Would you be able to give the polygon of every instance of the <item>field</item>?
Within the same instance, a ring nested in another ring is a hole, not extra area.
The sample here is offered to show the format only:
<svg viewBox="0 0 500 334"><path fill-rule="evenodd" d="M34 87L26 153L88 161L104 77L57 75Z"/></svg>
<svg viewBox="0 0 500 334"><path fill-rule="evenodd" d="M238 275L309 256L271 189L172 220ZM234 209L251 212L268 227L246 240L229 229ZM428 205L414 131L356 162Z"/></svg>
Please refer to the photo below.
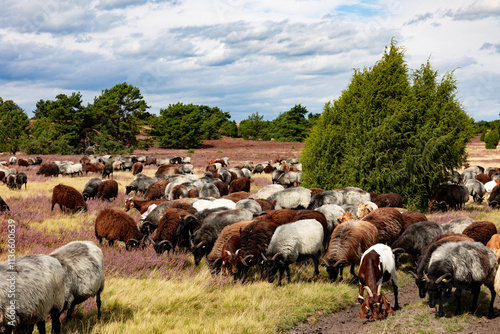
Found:
<svg viewBox="0 0 500 334"><path fill-rule="evenodd" d="M414 332L437 333L461 330L473 330L478 319L483 319L486 313L482 306L475 315L465 314L458 317L451 316L454 305L445 308L447 316L436 321L434 311L413 295L413 281L408 273L412 266L408 260L398 272L402 294L407 293L408 299L403 309L388 319L375 324L359 321L359 306L355 306L357 293L357 283L349 279L343 283L330 283L323 267L319 279L312 279L312 266L300 264L292 267L292 283L279 286L258 280L258 273L252 273L250 281L245 285L221 275L212 276L203 262L195 268L192 254L182 252L156 255L151 246L143 250L125 251L124 245L119 242L113 247L101 245L105 259L106 286L102 295L104 316L98 321L94 297L77 307L74 318L63 327L64 333L273 333L280 331L301 333L334 332L343 324L352 322L348 332ZM0 215L0 260L6 260L5 248L7 219L16 221L16 256L38 253L46 254L72 240L91 240L97 242L94 233L95 216L103 209L109 207L122 209L126 199L125 188L133 179L131 172L115 172L114 178L120 185L119 197L111 202L88 200L88 212L73 214L62 213L58 207L50 211L50 200L53 187L60 183L68 184L81 191L88 180L96 175L91 173L87 176L47 178L36 175L37 166L16 167L28 175L28 188L14 191L1 184L0 196L9 204L11 211ZM153 149L135 153L155 156L159 158L177 156L191 156L197 174L201 175L205 165L210 159L228 156L233 166L243 161L261 162L279 157L286 158L298 157L303 146L301 143L265 142L227 139L206 141L203 147L188 154L186 150L167 150ZM457 217L468 216L478 220L490 220L500 227L500 216L495 210L469 202L464 210L428 215L429 220L445 222ZM468 152L470 163L485 166L500 166L500 150L485 150L484 145L475 138L469 146ZM271 183L270 175L253 176L251 193ZM55 156L42 156L43 161L62 160L78 161L82 156ZM497 318L488 322L492 329L500 324L499 309L497 309ZM152 176L157 167L148 166L143 173ZM479 301L489 301L489 293L484 293ZM330 314L347 315L343 320L336 319ZM140 215L135 209L130 212L137 221ZM2 160L7 160L11 155L5 155ZM297 323L307 324L296 328ZM384 290L391 290L389 284Z"/></svg>

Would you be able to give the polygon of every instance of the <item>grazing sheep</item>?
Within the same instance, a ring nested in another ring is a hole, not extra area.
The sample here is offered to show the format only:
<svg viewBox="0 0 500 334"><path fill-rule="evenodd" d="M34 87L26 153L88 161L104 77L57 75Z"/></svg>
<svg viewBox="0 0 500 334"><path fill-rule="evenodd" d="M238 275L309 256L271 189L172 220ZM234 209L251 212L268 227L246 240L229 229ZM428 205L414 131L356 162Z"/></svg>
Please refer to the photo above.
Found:
<svg viewBox="0 0 500 334"><path fill-rule="evenodd" d="M51 205L51 211L53 211L55 204L58 204L61 210L64 211L63 207L74 213L80 210L87 211L87 205L82 195L74 188L70 186L62 184L54 186L53 191Z"/></svg>
<svg viewBox="0 0 500 334"><path fill-rule="evenodd" d="M443 232L444 233L455 233L459 234L472 223L475 221L471 218L467 217L462 217L464 218L457 218L450 221L446 223L442 224Z"/></svg>
<svg viewBox="0 0 500 334"><path fill-rule="evenodd" d="M404 230L406 230L409 226L418 222L428 221L427 217L425 215L418 211L403 211L405 212L401 212L403 217L404 223L403 231Z"/></svg>
<svg viewBox="0 0 500 334"><path fill-rule="evenodd" d="M123 166L121 165L124 164L120 161L114 161L112 164L113 171L118 171L123 170Z"/></svg>
<svg viewBox="0 0 500 334"><path fill-rule="evenodd" d="M13 156L9 158L9 165L13 165L17 163L17 158L14 156Z"/></svg>
<svg viewBox="0 0 500 334"><path fill-rule="evenodd" d="M345 203L344 200L344 192L337 190L329 190L331 191L326 191L316 194L311 198L310 203L308 209L313 209L313 210L324 205L331 204L335 204L340 206Z"/></svg>
<svg viewBox="0 0 500 334"><path fill-rule="evenodd" d="M180 174L193 174L194 166L191 164L183 164L178 167L178 170Z"/></svg>
<svg viewBox="0 0 500 334"><path fill-rule="evenodd" d="M322 225L315 219L305 219L286 224L278 227L272 237L265 255L266 266L268 275L268 281L272 283L277 272L279 271L279 278L278 285L280 285L285 272L288 276L288 282L291 283L291 278L289 264L305 260L311 257L314 263L314 276L319 275L318 267L324 236L324 230Z"/></svg>
<svg viewBox="0 0 500 334"><path fill-rule="evenodd" d="M489 288L491 295L488 316L492 319L494 310L493 305L496 294L494 287L497 257L489 248L478 242L473 242L466 241L457 243L448 243L441 246L433 252L428 265L428 272L424 273L424 277L428 283L429 305L433 309L439 302L438 316L443 316L443 294L448 290L456 287L455 294L457 302L456 314L461 313L461 290L468 290L472 292L473 298L470 312L474 313L476 309L481 285L484 285Z"/></svg>
<svg viewBox="0 0 500 334"><path fill-rule="evenodd" d="M18 166L27 167L29 166L29 162L27 160L20 158L19 160L18 158L17 164L18 162Z"/></svg>
<svg viewBox="0 0 500 334"><path fill-rule="evenodd" d="M102 173L102 171L104 167L104 165L100 163L94 163L88 162L83 166L83 170L87 176L88 172L98 173Z"/></svg>
<svg viewBox="0 0 500 334"><path fill-rule="evenodd" d="M178 185L173 186L167 198L170 200L174 200L182 198L188 198L189 196L188 189L186 185L182 184L178 184Z"/></svg>
<svg viewBox="0 0 500 334"><path fill-rule="evenodd" d="M196 219L194 217L190 212L177 208L168 208L160 220L157 227L153 233L151 239L150 239L157 254L160 254L166 251L174 250L179 242L177 231L179 224L184 221L188 221L181 224L188 224ZM188 246L187 239L185 246Z"/></svg>
<svg viewBox="0 0 500 334"><path fill-rule="evenodd" d="M107 180L102 182L101 182L98 187L97 193L96 195L97 199L106 200L110 200L113 198L117 199L118 193L118 183L114 180Z"/></svg>
<svg viewBox="0 0 500 334"><path fill-rule="evenodd" d="M274 205L265 199L253 199L257 202L258 202L261 207L262 211L267 212L275 209Z"/></svg>
<svg viewBox="0 0 500 334"><path fill-rule="evenodd" d="M130 184L126 186L126 194L128 195L131 191L145 193L150 185L158 180L158 178L154 177L149 177L145 175L141 174L138 174Z"/></svg>
<svg viewBox="0 0 500 334"><path fill-rule="evenodd" d="M497 229L495 225L491 222L487 221L481 221L477 222L474 222L464 229L462 233L463 234L471 238L475 241L480 242L484 245L486 245L493 235L497 234Z"/></svg>
<svg viewBox="0 0 500 334"><path fill-rule="evenodd" d="M140 162L136 162L132 167L132 174L135 175L136 175L142 172L143 170L143 164Z"/></svg>
<svg viewBox="0 0 500 334"><path fill-rule="evenodd" d="M101 299L100 295L104 288L105 277L104 272L103 254L100 248L91 241L73 241L53 251L50 255L58 260L61 264L64 270L65 300L64 310L68 309L66 320L70 319L75 306L83 302L91 297L96 296L98 318L101 318Z"/></svg>
<svg viewBox="0 0 500 334"><path fill-rule="evenodd" d="M95 225L95 233L96 237L99 241L99 244L102 244L102 239L104 238L108 240L110 246L112 246L116 240L125 242L127 251L130 247L137 248L141 243L143 246L146 235L140 232L133 218L124 212L120 210L108 208L99 212L96 218Z"/></svg>
<svg viewBox="0 0 500 334"><path fill-rule="evenodd" d="M300 184L301 177L301 173L300 172L290 171L291 172L286 172L280 175L277 180L277 183L282 185L286 188L297 186Z"/></svg>
<svg viewBox="0 0 500 334"><path fill-rule="evenodd" d="M83 168L82 164L78 163L79 164L70 164L66 166L66 170L61 174L66 175L70 174L69 175L73 176L76 174L81 176L82 174L83 176Z"/></svg>
<svg viewBox="0 0 500 334"><path fill-rule="evenodd" d="M219 191L220 196L225 196L229 194L229 189L228 185L224 182L222 181L215 181L213 184ZM201 196L196 196L199 197Z"/></svg>
<svg viewBox="0 0 500 334"><path fill-rule="evenodd" d="M402 215L396 208L390 207L380 207L366 216L361 220L367 221L375 225L379 231L379 243L386 244L392 244L400 236L403 231L404 223Z"/></svg>
<svg viewBox="0 0 500 334"><path fill-rule="evenodd" d="M165 191L166 186L171 182L167 180L158 180L151 184L150 184L145 193L144 198L147 200L153 200L160 199L164 197Z"/></svg>
<svg viewBox="0 0 500 334"><path fill-rule="evenodd" d="M95 198L96 195L100 184L103 181L99 178L93 178L88 181L87 182L82 193L84 200L86 200L90 198Z"/></svg>
<svg viewBox="0 0 500 334"><path fill-rule="evenodd" d="M377 228L372 224L368 222L357 220L350 220L336 227L333 232L329 244L328 249L323 258L329 276L332 281L336 280L340 269L340 276L339 280L343 281L343 267L351 264L351 274L356 277L354 271L355 265L359 264L363 253L369 248L378 242L379 237Z"/></svg>
<svg viewBox="0 0 500 334"><path fill-rule="evenodd" d="M469 200L469 191L465 185L461 185L446 183L439 185L438 189L431 197L428 202L428 208L429 212L435 207L446 211L449 207L453 209L462 208L465 203Z"/></svg>
<svg viewBox="0 0 500 334"><path fill-rule="evenodd" d="M179 168L176 166L170 164L166 164L164 165L160 165L155 173L155 176L162 175L174 175L179 174Z"/></svg>
<svg viewBox="0 0 500 334"><path fill-rule="evenodd" d="M23 172L21 172L15 175L15 186L17 189L21 189L23 184L25 185L25 190L27 187L27 175Z"/></svg>
<svg viewBox="0 0 500 334"><path fill-rule="evenodd" d="M250 179L249 179L245 177L240 177L230 183L229 188L228 190L229 194L236 192L240 192L242 191L246 192L250 192Z"/></svg>
<svg viewBox="0 0 500 334"><path fill-rule="evenodd" d="M400 194L394 193L388 193L386 194L381 194L375 197L372 201L373 202L379 207L402 207L403 205L402 198Z"/></svg>
<svg viewBox="0 0 500 334"><path fill-rule="evenodd" d="M430 243L433 238L444 233L441 225L432 221L422 221L411 225L403 232L399 238L392 243L391 247L395 252L400 250L411 255L416 263L419 256L426 245Z"/></svg>
<svg viewBox="0 0 500 334"><path fill-rule="evenodd" d="M489 175L482 173L477 175L477 180L484 184L490 181L491 181L491 179Z"/></svg>
<svg viewBox="0 0 500 334"><path fill-rule="evenodd" d="M16 332L36 324L40 333L45 333L45 323L47 315L50 314L52 319L52 330L56 333L61 333L61 326L59 318L64 306L65 296L64 270L59 261L52 257L45 255L29 255L21 257L16 257L14 265L11 261L0 262L0 332L5 333Z"/></svg>
<svg viewBox="0 0 500 334"><path fill-rule="evenodd" d="M232 201L227 199L217 199L213 201L201 199L200 199L193 203L193 207L199 212L200 212L206 209L211 209L223 207L231 209L234 209L236 204Z"/></svg>
<svg viewBox="0 0 500 334"><path fill-rule="evenodd" d="M59 169L57 165L50 163L45 163L47 164L42 164L39 169L36 173L36 175L43 175L46 177L53 176L57 177L59 174Z"/></svg>
<svg viewBox="0 0 500 334"><path fill-rule="evenodd" d="M12 190L16 188L16 182L15 184L16 178L16 174L9 174L6 178L6 184L8 188Z"/></svg>
<svg viewBox="0 0 500 334"><path fill-rule="evenodd" d="M102 172L102 178L104 178L108 177L108 178L112 177L114 170L114 162L111 162L104 165Z"/></svg>
<svg viewBox="0 0 500 334"><path fill-rule="evenodd" d="M309 208L309 204L311 200L311 190L301 187L297 187L283 190L275 193L267 198L268 201L274 205L277 210L283 208L294 209L303 208L301 209Z"/></svg>
<svg viewBox="0 0 500 334"><path fill-rule="evenodd" d="M495 208L500 202L500 188L497 184L491 191L490 195L488 199L488 205L493 208Z"/></svg>

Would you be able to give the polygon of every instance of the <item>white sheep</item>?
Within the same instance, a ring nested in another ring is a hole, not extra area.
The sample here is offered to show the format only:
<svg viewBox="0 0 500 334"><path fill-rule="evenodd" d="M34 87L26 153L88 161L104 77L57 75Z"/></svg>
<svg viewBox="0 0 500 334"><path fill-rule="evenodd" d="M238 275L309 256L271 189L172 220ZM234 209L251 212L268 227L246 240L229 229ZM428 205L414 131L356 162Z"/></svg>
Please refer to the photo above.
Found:
<svg viewBox="0 0 500 334"><path fill-rule="evenodd" d="M257 199L266 199L270 196L279 191L281 191L285 189L282 185L276 184L269 184L271 185L267 185L259 190L259 191L252 196L252 198Z"/></svg>
<svg viewBox="0 0 500 334"><path fill-rule="evenodd" d="M311 200L311 190L301 187L297 187L293 188L289 188L275 193L267 198L269 202L274 204L276 210L285 208L292 209L303 208L307 208Z"/></svg>
<svg viewBox="0 0 500 334"><path fill-rule="evenodd" d="M81 303L93 296L96 296L97 310L99 319L101 316L101 300L100 296L104 286L104 271L103 254L100 248L94 243L90 241L72 241L49 254L60 262L64 270L65 299L64 310L68 309L66 320L70 319L76 305Z"/></svg>

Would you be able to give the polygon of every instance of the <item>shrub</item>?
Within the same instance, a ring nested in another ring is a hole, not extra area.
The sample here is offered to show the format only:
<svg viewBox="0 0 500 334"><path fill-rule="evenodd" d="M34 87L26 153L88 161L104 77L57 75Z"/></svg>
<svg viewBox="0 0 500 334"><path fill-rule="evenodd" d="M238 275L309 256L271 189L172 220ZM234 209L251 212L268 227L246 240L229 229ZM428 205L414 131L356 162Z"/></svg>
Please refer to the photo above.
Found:
<svg viewBox="0 0 500 334"><path fill-rule="evenodd" d="M485 148L488 149L496 149L500 139L500 134L499 134L497 129L492 129L485 137Z"/></svg>

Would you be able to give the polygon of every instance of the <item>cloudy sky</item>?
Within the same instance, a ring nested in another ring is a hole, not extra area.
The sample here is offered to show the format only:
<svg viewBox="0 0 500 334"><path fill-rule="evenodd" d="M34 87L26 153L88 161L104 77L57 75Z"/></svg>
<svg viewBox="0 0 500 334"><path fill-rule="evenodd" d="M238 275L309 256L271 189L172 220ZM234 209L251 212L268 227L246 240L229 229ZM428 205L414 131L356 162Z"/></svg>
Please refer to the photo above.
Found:
<svg viewBox="0 0 500 334"><path fill-rule="evenodd" d="M354 69L373 66L393 37L406 51L406 59L410 68L415 69L428 60L440 74L453 71L458 83L458 97L467 113L477 121L500 119L500 1L440 0L403 1L389 0L348 1L344 0L152 0L148 1L130 0L3 0L0 15L0 98L16 101L31 117L37 100L54 100L57 94L82 93L85 106L105 89L123 82L139 87L153 114L176 102L216 106L231 113L232 119L239 121L256 112L270 120L299 103L314 113L322 112L325 102L336 99L348 85Z"/></svg>

